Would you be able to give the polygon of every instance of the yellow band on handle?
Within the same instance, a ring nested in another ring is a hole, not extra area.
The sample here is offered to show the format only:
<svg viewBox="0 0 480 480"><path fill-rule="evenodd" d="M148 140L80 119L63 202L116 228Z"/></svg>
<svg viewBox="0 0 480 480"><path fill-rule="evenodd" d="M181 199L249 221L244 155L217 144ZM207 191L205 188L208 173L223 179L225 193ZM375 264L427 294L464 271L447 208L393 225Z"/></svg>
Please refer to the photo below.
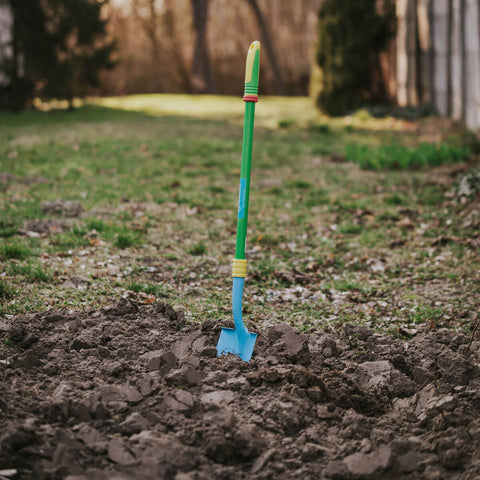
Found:
<svg viewBox="0 0 480 480"><path fill-rule="evenodd" d="M232 277L238 278L242 278L246 277L247 267L247 260L245 259L233 259L232 268Z"/></svg>

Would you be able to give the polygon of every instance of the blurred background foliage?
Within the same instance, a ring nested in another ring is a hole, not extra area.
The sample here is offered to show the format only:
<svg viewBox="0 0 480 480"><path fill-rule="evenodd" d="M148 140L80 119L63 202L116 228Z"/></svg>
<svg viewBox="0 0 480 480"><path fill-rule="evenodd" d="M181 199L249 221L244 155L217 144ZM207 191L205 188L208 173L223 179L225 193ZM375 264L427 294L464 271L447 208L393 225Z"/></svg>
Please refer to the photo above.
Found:
<svg viewBox="0 0 480 480"><path fill-rule="evenodd" d="M147 93L199 93L237 95L243 82L246 45L256 38L262 41L261 95L312 96L322 110L331 115L343 115L361 107L376 105L398 105L402 107L433 106L440 114L463 121L475 131L480 126L479 91L480 8L478 2L455 2L445 0L86 0L0 0L0 107L17 109L32 106L34 99L66 99L71 107L74 99L89 96L117 96Z"/></svg>
<svg viewBox="0 0 480 480"><path fill-rule="evenodd" d="M386 47L395 30L395 4L388 0L383 3L379 12L377 0L366 0L354 2L340 2L336 0L325 0L319 12L317 61L321 71L321 86L317 101L320 108L332 115L341 115L369 103L379 104L388 102L388 95L380 64L380 54Z"/></svg>
<svg viewBox="0 0 480 480"><path fill-rule="evenodd" d="M68 100L71 106L73 98L90 95L113 96L143 93L202 93L237 94L243 80L245 46L258 37L263 43L262 93L280 95L306 95L320 92L319 105L331 113L341 113L365 100L388 100L377 56L393 31L392 10L383 8L385 1L368 0L364 1L280 0L82 0L0 0L0 16L3 20L3 48L0 54L0 70L3 74L3 106L17 109L32 104L33 98L58 98ZM311 77L319 66L322 74Z"/></svg>

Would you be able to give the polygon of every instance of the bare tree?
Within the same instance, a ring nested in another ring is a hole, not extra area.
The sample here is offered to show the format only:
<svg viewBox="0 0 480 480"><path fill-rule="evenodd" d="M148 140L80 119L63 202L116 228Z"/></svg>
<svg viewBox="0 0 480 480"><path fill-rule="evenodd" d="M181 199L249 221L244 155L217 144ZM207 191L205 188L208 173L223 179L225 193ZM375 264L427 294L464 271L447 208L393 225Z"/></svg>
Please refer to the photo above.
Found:
<svg viewBox="0 0 480 480"><path fill-rule="evenodd" d="M181 84L181 90L187 92L192 92L192 83L189 69L187 67L176 26L176 21L173 7L172 0L164 0L164 13L162 21L162 26L169 40L171 48L169 48L169 55L173 64L175 64Z"/></svg>
<svg viewBox="0 0 480 480"><path fill-rule="evenodd" d="M262 42L265 47L274 76L274 81L276 89L276 93L280 95L285 95L286 93L285 83L283 79L283 74L279 64L275 49L272 41L268 25L259 7L257 0L247 0L254 12L261 32Z"/></svg>
<svg viewBox="0 0 480 480"><path fill-rule="evenodd" d="M159 89L163 91L162 76L160 75L159 68L161 49L161 44L158 33L158 17L155 0L132 0L132 10L135 18L141 26L149 40L151 49L152 75L151 84L154 91Z"/></svg>
<svg viewBox="0 0 480 480"><path fill-rule="evenodd" d="M124 0L110 3L110 14L109 30L112 38L117 38L119 63L114 71L104 73L103 94L127 94L144 92L209 92L214 91L225 94L237 94L244 77L244 48L256 37L263 42L264 58L270 68L261 70L262 92L266 94L282 93L286 90L290 94L307 94L316 35L317 12L322 0L211 0ZM221 40L212 43L213 38Z"/></svg>
<svg viewBox="0 0 480 480"><path fill-rule="evenodd" d="M191 0L193 16L193 25L196 37L192 62L192 86L194 91L200 93L214 93L213 78L208 51L207 38L207 25L209 0Z"/></svg>

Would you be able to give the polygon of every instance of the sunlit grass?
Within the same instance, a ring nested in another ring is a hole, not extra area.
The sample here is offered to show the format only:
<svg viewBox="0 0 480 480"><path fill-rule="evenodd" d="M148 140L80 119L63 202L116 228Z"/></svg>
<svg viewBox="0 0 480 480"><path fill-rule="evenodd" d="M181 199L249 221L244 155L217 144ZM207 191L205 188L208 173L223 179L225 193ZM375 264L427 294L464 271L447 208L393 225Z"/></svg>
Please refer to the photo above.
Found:
<svg viewBox="0 0 480 480"><path fill-rule="evenodd" d="M131 97L86 100L76 111L52 110L15 114L0 113L0 154L3 161L0 200L0 259L3 263L0 312L13 314L41 308L99 308L126 294L147 303L168 295L168 302L184 309L191 320L231 318L231 262L234 252L244 104L239 97L172 95L140 95ZM406 321L415 303L408 295L430 303L429 282L436 281L448 290L454 284L469 312L476 310L473 292L478 282L478 261L475 257L474 224L461 215L464 206L448 200L457 170L467 164L428 166L395 170L383 162L379 171L363 170L345 156L345 145L356 145L367 162L372 151L377 159L392 152L381 145L396 145L393 153L403 162L405 152L415 151L415 164L424 153L419 143L429 142L428 155L444 142L460 148L475 141L457 127L440 132L443 123L432 117L417 123L390 117L376 118L365 112L333 119L318 113L309 99L260 97L257 109L247 243L248 273L245 291L245 320L259 322L294 321L301 328L348 321L370 322L371 326L393 328L399 322ZM24 231L27 220L61 217L42 210L42 201L59 199L81 202L85 210L77 217L60 219L66 224L63 232L37 235ZM442 307L449 308L448 296L441 297ZM70 287L83 279L81 288Z"/></svg>
<svg viewBox="0 0 480 480"><path fill-rule="evenodd" d="M239 96L189 95L158 94L152 95L136 95L124 97L112 97L100 99L90 99L91 103L103 106L123 110L141 112L154 116L177 115L198 118L242 120L244 112L244 105L241 101L241 91ZM260 100L256 107L256 122L260 125L272 127L277 127L282 120L291 124L302 124L322 117L316 109L313 101L307 97L283 97L261 96Z"/></svg>

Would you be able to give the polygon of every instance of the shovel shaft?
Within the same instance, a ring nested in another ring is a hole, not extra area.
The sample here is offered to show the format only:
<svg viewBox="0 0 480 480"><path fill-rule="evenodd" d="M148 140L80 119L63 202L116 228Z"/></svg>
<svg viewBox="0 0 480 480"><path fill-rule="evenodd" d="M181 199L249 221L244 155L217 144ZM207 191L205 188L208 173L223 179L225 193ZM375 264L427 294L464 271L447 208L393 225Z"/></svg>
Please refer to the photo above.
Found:
<svg viewBox="0 0 480 480"><path fill-rule="evenodd" d="M245 255L249 202L250 180L255 107L255 104L258 100L259 67L260 63L260 42L256 41L250 45L247 56L244 95L245 109L240 178L238 210L237 221L237 234L234 264L232 273L234 278L245 277L246 273L246 268Z"/></svg>
<svg viewBox="0 0 480 480"><path fill-rule="evenodd" d="M247 229L249 202L250 179L252 155L252 147L255 107L255 102L251 101L245 101L245 106L244 129L243 136L241 168L239 194L237 223L237 233L235 255L235 259L245 259L245 250Z"/></svg>

